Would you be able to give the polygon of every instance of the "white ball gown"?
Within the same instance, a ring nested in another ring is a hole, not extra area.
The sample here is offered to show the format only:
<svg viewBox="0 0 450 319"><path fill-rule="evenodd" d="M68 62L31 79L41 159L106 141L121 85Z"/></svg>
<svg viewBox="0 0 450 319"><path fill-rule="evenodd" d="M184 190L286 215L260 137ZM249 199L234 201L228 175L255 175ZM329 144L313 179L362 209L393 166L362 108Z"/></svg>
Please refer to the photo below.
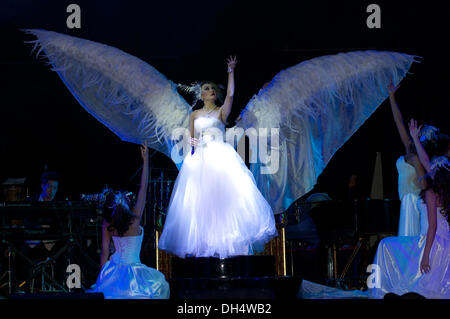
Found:
<svg viewBox="0 0 450 319"><path fill-rule="evenodd" d="M168 299L170 295L169 285L162 273L141 263L140 258L140 253L144 232L141 226L141 235L120 237L112 236L116 251L103 266L93 289L86 291L91 293L100 292L104 294L105 299Z"/></svg>
<svg viewBox="0 0 450 319"><path fill-rule="evenodd" d="M418 184L418 177L413 166L406 162L404 156L400 156L397 161L396 164L398 172L398 190L400 201L401 199L400 216L398 230L398 236L417 236L420 232L420 217L427 218L426 210L426 206L422 199L419 197L420 191Z"/></svg>
<svg viewBox="0 0 450 319"><path fill-rule="evenodd" d="M416 236L408 236L390 237L383 239L380 243L373 263L378 266L378 278L375 277L374 288L369 289L369 294L371 298L383 298L386 293L393 293L400 295L411 292L417 293L427 298L440 299L450 299L450 271L449 267L450 259L450 249L449 226L445 218L438 210L437 215L437 229L430 253L430 262L431 272L422 274L420 268L420 264L425 247L428 227L427 209L421 211L420 235ZM378 279L378 286L375 284Z"/></svg>
<svg viewBox="0 0 450 319"><path fill-rule="evenodd" d="M159 243L159 248L183 258L187 256L224 258L240 255L249 255L252 245L261 247L265 243L277 235L273 211L256 186L254 178L239 155L232 146L224 141L225 127L223 123L216 118L203 116L195 119L194 124L195 135L199 140L194 153L186 155L173 189L162 234Z"/></svg>

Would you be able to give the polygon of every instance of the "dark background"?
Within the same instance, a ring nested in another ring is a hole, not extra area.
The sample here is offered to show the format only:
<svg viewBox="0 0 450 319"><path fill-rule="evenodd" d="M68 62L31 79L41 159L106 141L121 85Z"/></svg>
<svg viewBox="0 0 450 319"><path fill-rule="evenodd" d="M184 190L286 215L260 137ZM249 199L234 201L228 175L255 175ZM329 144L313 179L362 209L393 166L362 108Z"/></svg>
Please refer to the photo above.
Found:
<svg viewBox="0 0 450 319"><path fill-rule="evenodd" d="M2 1L0 13L1 44L0 57L1 80L0 93L0 183L9 177L27 177L34 190L38 190L39 178L45 165L63 175L58 198L78 199L80 193L98 193L106 183L110 187L136 190L141 162L138 146L122 141L81 107L56 74L30 53L32 46L23 42L35 39L21 32L19 28L40 28L68 34L117 47L146 61L176 83L186 83L206 79L226 84L226 58L231 54L238 56L235 100L229 121L232 126L236 117L254 94L280 71L305 60L327 54L366 49L387 50L422 56L422 63L414 65L397 93L397 100L406 120L413 116L420 122L434 125L449 133L447 124L449 61L444 47L447 41L446 12L441 6L402 1L276 1L269 2L253 1L72 1L11 1ZM386 100L368 121L336 154L319 179L318 187L336 198L341 197L352 172L358 171L365 193L369 195L376 153L382 151L385 198L398 199L395 161L404 151L392 117L389 105ZM81 29L67 29L66 24L66 8L72 2L81 6ZM381 6L381 29L369 29L366 25L366 8L371 2ZM161 153L152 157L152 167L175 169L175 165Z"/></svg>

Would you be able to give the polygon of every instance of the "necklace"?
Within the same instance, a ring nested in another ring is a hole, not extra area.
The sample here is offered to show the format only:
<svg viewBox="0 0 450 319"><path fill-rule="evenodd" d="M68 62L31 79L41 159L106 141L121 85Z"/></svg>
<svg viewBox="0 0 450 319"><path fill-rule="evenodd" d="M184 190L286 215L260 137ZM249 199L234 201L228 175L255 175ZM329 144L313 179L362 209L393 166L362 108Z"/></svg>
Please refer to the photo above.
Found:
<svg viewBox="0 0 450 319"><path fill-rule="evenodd" d="M217 108L215 106L213 109L209 111L205 111L206 114L210 114L212 112Z"/></svg>

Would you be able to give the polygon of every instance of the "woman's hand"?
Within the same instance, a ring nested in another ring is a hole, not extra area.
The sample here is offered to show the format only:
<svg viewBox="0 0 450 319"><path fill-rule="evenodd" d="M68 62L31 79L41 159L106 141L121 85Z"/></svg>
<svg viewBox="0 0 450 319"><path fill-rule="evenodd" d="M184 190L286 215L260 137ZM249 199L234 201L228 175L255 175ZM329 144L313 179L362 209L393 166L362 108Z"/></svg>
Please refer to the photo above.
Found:
<svg viewBox="0 0 450 319"><path fill-rule="evenodd" d="M421 262L420 267L421 273L427 273L431 271L431 268L429 264L429 256L426 256L424 255Z"/></svg>
<svg viewBox="0 0 450 319"><path fill-rule="evenodd" d="M412 138L415 139L419 140L419 134L422 127L422 126L417 127L417 123L416 120L412 119L411 119L408 125L409 127L409 131Z"/></svg>
<svg viewBox="0 0 450 319"><path fill-rule="evenodd" d="M400 86L401 85L394 86L392 81L392 77L390 80L390 82L387 87L389 95L394 95L394 94L396 91Z"/></svg>
<svg viewBox="0 0 450 319"><path fill-rule="evenodd" d="M196 147L199 141L197 138L191 138L190 141L190 145L194 147Z"/></svg>
<svg viewBox="0 0 450 319"><path fill-rule="evenodd" d="M233 56L230 56L227 61L228 68L228 72L230 72L234 71L234 69L237 63L236 56L232 57Z"/></svg>
<svg viewBox="0 0 450 319"><path fill-rule="evenodd" d="M141 155L144 162L148 162L149 153L148 150L147 141L145 141L143 145L142 143L140 150L141 150Z"/></svg>

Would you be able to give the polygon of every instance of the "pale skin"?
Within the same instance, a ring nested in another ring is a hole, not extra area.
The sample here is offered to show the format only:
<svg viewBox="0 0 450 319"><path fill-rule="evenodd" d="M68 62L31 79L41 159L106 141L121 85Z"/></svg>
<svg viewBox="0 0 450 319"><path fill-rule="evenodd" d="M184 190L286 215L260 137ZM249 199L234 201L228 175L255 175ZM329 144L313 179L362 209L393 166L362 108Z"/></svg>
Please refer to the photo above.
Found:
<svg viewBox="0 0 450 319"><path fill-rule="evenodd" d="M431 265L430 267L429 257L433 242L435 237L437 226L437 206L439 199L435 193L431 190L427 190L425 194L425 201L427 206L428 224L428 228L426 238L426 242L424 252L421 260L420 267L421 273L427 273L431 271Z"/></svg>
<svg viewBox="0 0 450 319"><path fill-rule="evenodd" d="M216 104L217 94L215 86L209 82L202 85L202 89L201 98L204 103L204 107L202 109L196 110L191 113L189 123L191 139L191 145L195 147L199 141L194 136L194 123L195 119L204 116L213 117L225 123L231 111L235 88L234 83L234 70L237 63L236 57L229 57L227 61L227 65L230 72L228 72L228 78L227 93L223 105L219 107Z"/></svg>
<svg viewBox="0 0 450 319"><path fill-rule="evenodd" d="M416 147L418 155L419 158L421 163L427 172L430 172L431 168L430 161L428 156L421 143L420 142L419 135L420 129L421 131L422 126L417 127L417 122L413 119L411 119L409 124L409 128L410 134Z"/></svg>
<svg viewBox="0 0 450 319"><path fill-rule="evenodd" d="M435 194L432 190L428 190L425 194L425 200L427 207L428 228L427 232L426 241L425 247L420 266L421 273L428 273L431 269L429 262L429 256L431 249L435 236L437 225L437 207L436 209L437 198ZM422 145L419 139L419 134L421 127L417 127L417 122L412 118L409 124L409 128L410 134L415 144L420 161L427 171L430 172L431 168L429 158Z"/></svg>
<svg viewBox="0 0 450 319"><path fill-rule="evenodd" d="M425 171L417 155L411 152L410 153L410 148L413 143L408 133L401 113L396 102L394 95L399 86L393 86L392 79L388 87L389 96L391 108L396 125L401 139L405 148L406 153L404 157L406 162L411 165L415 168L416 174L419 178L419 182L419 186L423 189L425 188L424 180L420 178L425 175Z"/></svg>
<svg viewBox="0 0 450 319"><path fill-rule="evenodd" d="M141 155L143 162L143 166L141 176L141 180L140 187L135 206L132 209L134 216L132 223L127 231L123 235L123 237L130 236L138 236L141 234L141 230L140 225L143 212L145 207L146 201L146 196L149 172L148 167L149 153L146 141L140 148ZM114 229L112 233L107 229L111 224L104 219L102 227L102 247L100 259L101 268L107 262L109 255L109 246L113 236L118 236L117 232Z"/></svg>

